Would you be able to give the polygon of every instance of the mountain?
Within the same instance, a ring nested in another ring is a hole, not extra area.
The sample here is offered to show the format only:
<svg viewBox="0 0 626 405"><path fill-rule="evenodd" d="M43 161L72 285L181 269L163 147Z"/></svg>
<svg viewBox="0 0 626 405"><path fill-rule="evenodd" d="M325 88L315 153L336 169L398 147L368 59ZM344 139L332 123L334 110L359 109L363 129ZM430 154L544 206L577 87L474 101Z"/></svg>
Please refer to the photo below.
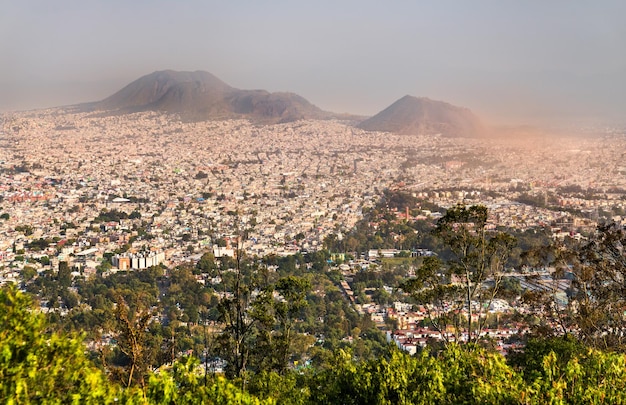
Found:
<svg viewBox="0 0 626 405"><path fill-rule="evenodd" d="M151 73L136 80L108 98L90 105L93 109L119 113L125 113L143 111L160 111L180 114L183 118L193 120L237 118L247 118L263 122L286 122L301 119L323 119L332 117L331 113L323 111L298 95L291 93L272 93L262 90L241 90L230 86L211 74L203 71L181 72L168 70Z"/></svg>
<svg viewBox="0 0 626 405"><path fill-rule="evenodd" d="M359 123L357 127L371 131L393 132L400 134L440 134L451 137L456 136L470 137L484 134L485 131L479 119L468 109L451 105L447 103L426 98L418 98L407 95L398 100L385 109L374 116Z"/></svg>
<svg viewBox="0 0 626 405"><path fill-rule="evenodd" d="M262 123L288 122L303 119L324 119L335 118L357 120L355 116L334 114L320 109L297 94L279 92L273 93L263 90L243 90L232 87L210 73L202 71L188 72L166 70L151 73L134 81L104 100L82 106L91 110L100 110L106 113L129 113L143 111L159 111L178 114L185 120L195 120L245 118ZM361 122L358 126L364 130L394 132L402 134L435 134L440 133L446 136L473 136L483 132L481 123L469 110L451 105L444 102L409 96L405 96L375 116Z"/></svg>

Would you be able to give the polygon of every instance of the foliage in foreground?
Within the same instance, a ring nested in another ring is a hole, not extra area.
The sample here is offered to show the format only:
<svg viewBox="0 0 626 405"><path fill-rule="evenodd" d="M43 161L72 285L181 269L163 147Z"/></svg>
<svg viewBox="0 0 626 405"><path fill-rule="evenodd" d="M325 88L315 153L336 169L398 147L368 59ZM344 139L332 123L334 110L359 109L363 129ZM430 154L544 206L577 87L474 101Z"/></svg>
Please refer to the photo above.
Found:
<svg viewBox="0 0 626 405"><path fill-rule="evenodd" d="M17 291L13 286L0 290L0 399L4 403L109 403L115 396L115 389L109 385L103 372L95 367L85 354L85 349L80 338L76 336L64 336L57 334L46 334L44 318L41 314L32 311L31 299Z"/></svg>
<svg viewBox="0 0 626 405"><path fill-rule="evenodd" d="M0 289L0 404L101 404L120 403L140 404L201 403L228 404L232 403L249 404L273 403L271 400L261 401L244 392L223 378L214 378L205 387L196 371L193 360L177 363L170 370L151 374L145 392L138 388L123 389L117 384L110 381L102 370L96 367L88 356L81 336L47 332L44 316L34 311L30 298L12 286Z"/></svg>
<svg viewBox="0 0 626 405"><path fill-rule="evenodd" d="M524 361L539 354L539 363L530 370L510 364L502 355L479 348L450 345L436 356L425 351L413 357L399 351L394 351L388 356L367 362L355 363L347 353L340 353L333 368L320 372L314 372L306 384L311 394L307 403L386 404L577 404L626 403L626 363L624 355L604 352L577 346L572 353L565 338L556 338L531 345Z"/></svg>
<svg viewBox="0 0 626 405"><path fill-rule="evenodd" d="M12 287L0 289L0 401L7 404L64 403L199 404L335 404L430 404L487 403L510 404L573 404L626 403L626 359L624 355L590 349L567 338L531 340L524 352L506 359L498 353L490 352L478 347L450 345L437 354L425 351L413 357L390 346L388 355L367 361L355 361L351 351L339 350L329 359L318 366L280 375L275 372L263 372L232 380L219 376L204 376L197 359L190 357L151 373L143 390L137 386L123 388L111 380L89 359L80 336L48 333L42 316L32 310L29 298Z"/></svg>

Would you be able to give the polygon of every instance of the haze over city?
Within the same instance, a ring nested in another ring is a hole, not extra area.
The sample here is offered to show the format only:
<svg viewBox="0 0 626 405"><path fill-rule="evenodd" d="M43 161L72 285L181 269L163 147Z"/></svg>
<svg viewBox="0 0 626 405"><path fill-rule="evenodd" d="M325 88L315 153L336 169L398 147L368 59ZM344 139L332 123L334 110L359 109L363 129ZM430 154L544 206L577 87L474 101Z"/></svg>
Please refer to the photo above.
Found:
<svg viewBox="0 0 626 405"><path fill-rule="evenodd" d="M324 110L371 116L405 94L428 97L468 107L491 124L515 125L520 124L561 126L625 122L621 114L626 108L626 24L626 3L619 1L588 2L578 1L526 2L479 1L475 2L454 1L381 3L372 1L318 2L302 4L284 1L263 2L168 1L144 2L21 1L4 3L0 15L0 55L0 112L57 106L103 99L140 76L162 69L209 71L233 87L295 92Z"/></svg>
<svg viewBox="0 0 626 405"><path fill-rule="evenodd" d="M243 2L138 0L24 1L0 5L0 267L0 403L267 404L462 404L626 403L626 163L626 2L435 1Z"/></svg>

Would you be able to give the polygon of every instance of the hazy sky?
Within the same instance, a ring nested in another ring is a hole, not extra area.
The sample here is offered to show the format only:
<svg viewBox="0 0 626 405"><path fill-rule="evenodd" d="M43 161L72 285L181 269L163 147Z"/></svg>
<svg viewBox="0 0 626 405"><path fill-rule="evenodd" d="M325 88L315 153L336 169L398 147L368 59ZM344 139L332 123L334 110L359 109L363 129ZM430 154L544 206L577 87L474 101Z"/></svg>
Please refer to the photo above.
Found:
<svg viewBox="0 0 626 405"><path fill-rule="evenodd" d="M236 88L296 92L325 110L372 115L406 94L424 96L471 108L487 121L494 123L565 123L586 120L626 122L626 1L622 0L517 0L350 1L346 0L285 1L89 0L0 0L0 111L54 106L103 99L140 76L162 69L209 71Z"/></svg>

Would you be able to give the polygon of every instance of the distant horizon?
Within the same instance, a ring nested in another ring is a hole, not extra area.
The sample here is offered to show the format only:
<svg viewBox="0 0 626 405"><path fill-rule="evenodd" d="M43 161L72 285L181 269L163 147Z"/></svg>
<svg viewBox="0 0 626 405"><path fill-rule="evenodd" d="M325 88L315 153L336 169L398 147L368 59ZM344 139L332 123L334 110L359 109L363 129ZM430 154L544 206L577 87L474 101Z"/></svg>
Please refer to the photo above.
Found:
<svg viewBox="0 0 626 405"><path fill-rule="evenodd" d="M365 117L371 117L377 114L405 96L411 96L419 98L427 98L432 100L445 102L455 106L469 109L481 119L487 127L497 128L502 127L531 127L549 129L561 129L574 126L599 125L615 125L619 126L626 125L626 118L621 121L607 122L608 120L596 120L596 122L563 122L519 121L512 120L496 121L484 118L489 115L475 109L470 105L463 105L451 100L439 99L425 95L403 94L383 105L377 111L371 112L337 111L326 108L302 94L296 93L323 110L339 114L346 114ZM55 101L43 102L22 108L10 109L0 109L0 114L42 110L53 108L60 108L96 102L106 99L137 79L155 72L164 71L204 71L214 74L208 70L198 69L189 70L159 69L144 74L126 82L122 79L99 82L82 83L89 89L83 92L77 88L68 96L67 102L54 104ZM288 89L272 90L259 87L253 89L264 90L272 92L294 92ZM231 87L240 88L230 82L224 81ZM91 97L87 94L98 94L98 96ZM119 86L112 90L108 88L113 86ZM61 84L65 89L67 84ZM120 81L124 84L116 84ZM216 75L220 80L222 78Z"/></svg>
<svg viewBox="0 0 626 405"><path fill-rule="evenodd" d="M118 0L88 3L66 0L51 3L39 0L8 3L0 16L0 32L7 40L0 43L0 53L7 62L0 67L0 112L58 107L102 100L142 76L158 70L208 71L235 88L294 92L325 111L373 116L404 95L429 98L468 108L487 123L494 125L568 126L589 123L626 125L626 42L626 2L607 0L600 5L579 1L556 0L548 3L504 2L494 0L422 2L383 4L373 1L319 2L303 5L279 0L267 4L187 0L172 5L167 1L126 3Z"/></svg>

